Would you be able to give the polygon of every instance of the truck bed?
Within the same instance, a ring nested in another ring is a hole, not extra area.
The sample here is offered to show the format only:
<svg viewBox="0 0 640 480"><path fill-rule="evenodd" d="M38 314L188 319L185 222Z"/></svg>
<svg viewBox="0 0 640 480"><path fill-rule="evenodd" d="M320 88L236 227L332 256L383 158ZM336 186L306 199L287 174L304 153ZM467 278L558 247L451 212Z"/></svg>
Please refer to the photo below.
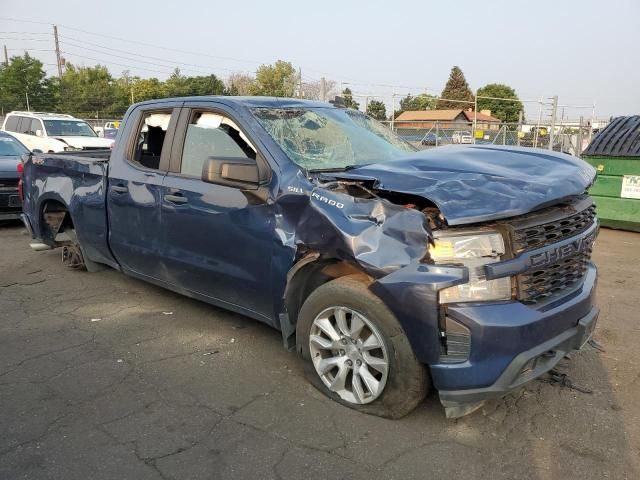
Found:
<svg viewBox="0 0 640 480"><path fill-rule="evenodd" d="M23 180L25 188L23 211L32 227L36 239L55 247L55 235L46 223L44 212L54 212L62 208L68 208L70 216L66 221L73 219L75 232L79 240L86 246L87 254L108 264L112 263L107 242L107 226L106 197L108 165L110 150L95 150L64 153L33 154L25 163Z"/></svg>

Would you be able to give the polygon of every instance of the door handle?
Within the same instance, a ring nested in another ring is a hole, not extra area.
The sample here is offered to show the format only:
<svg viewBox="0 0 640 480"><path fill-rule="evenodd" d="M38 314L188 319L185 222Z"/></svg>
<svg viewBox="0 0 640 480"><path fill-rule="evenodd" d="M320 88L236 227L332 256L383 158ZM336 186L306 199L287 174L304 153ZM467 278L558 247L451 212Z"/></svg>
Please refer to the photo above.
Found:
<svg viewBox="0 0 640 480"><path fill-rule="evenodd" d="M171 203L178 204L184 204L188 203L188 199L183 196L178 194L179 195L164 195L164 200Z"/></svg>
<svg viewBox="0 0 640 480"><path fill-rule="evenodd" d="M128 192L128 188L124 186L120 186L116 185L115 186L111 186L111 190L116 193L126 193Z"/></svg>

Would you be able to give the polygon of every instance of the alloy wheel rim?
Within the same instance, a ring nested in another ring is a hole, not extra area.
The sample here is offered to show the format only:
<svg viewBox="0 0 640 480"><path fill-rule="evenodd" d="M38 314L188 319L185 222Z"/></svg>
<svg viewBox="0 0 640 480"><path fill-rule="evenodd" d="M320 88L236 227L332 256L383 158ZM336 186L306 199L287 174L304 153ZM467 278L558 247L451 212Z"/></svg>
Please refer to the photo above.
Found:
<svg viewBox="0 0 640 480"><path fill-rule="evenodd" d="M309 343L311 358L317 373L327 388L338 395L345 401L355 404L367 404L377 399L383 392L388 378L389 356L382 335L375 325L361 313L344 306L334 306L326 309L316 316L312 324L309 337Z"/></svg>

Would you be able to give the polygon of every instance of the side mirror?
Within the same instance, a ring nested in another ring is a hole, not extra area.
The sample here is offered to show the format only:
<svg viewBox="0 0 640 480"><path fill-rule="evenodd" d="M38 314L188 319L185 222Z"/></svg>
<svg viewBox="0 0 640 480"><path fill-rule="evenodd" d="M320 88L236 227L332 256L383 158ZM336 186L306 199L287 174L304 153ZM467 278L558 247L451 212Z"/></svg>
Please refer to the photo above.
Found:
<svg viewBox="0 0 640 480"><path fill-rule="evenodd" d="M231 157L208 157L204 163L201 177L204 182L217 184L256 189L260 182L260 175L256 159Z"/></svg>
<svg viewBox="0 0 640 480"><path fill-rule="evenodd" d="M38 137L42 137L43 135L43 131L41 129L37 129L35 133L36 136Z"/></svg>
<svg viewBox="0 0 640 480"><path fill-rule="evenodd" d="M38 150L37 148L32 150L32 153L39 154L43 153L43 150L39 149Z"/></svg>

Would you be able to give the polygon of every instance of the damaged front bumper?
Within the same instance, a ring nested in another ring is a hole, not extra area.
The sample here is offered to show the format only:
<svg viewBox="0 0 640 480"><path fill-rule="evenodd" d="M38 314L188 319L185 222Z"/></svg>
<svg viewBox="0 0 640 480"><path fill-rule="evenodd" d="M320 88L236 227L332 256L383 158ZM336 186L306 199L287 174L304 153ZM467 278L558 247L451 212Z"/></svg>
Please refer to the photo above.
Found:
<svg viewBox="0 0 640 480"><path fill-rule="evenodd" d="M453 364L440 363L431 365L432 378L448 418L456 418L470 413L478 408L488 399L503 396L549 371L571 350L581 348L591 336L595 328L599 311L593 304L597 274L594 266L590 264L582 287L561 304L546 310L535 309L518 302L483 305L460 305L449 308L448 314L456 321L465 325L471 332L471 346L469 359L463 363Z"/></svg>

